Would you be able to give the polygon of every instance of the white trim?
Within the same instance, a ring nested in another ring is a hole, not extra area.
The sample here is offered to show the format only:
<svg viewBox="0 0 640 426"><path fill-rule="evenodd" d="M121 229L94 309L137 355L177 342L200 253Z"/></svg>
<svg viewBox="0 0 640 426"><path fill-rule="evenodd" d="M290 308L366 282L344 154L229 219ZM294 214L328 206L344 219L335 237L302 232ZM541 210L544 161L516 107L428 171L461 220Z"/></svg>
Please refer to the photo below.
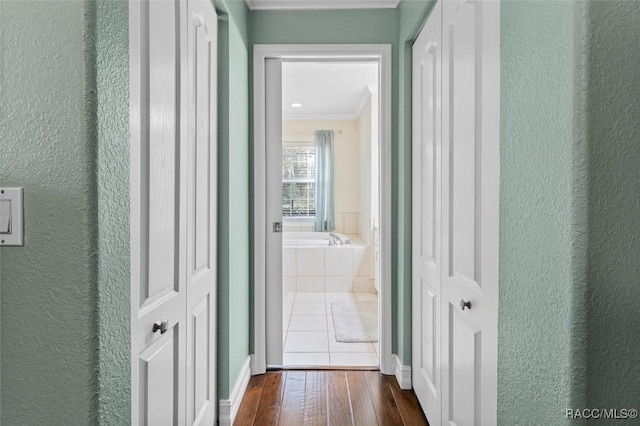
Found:
<svg viewBox="0 0 640 426"><path fill-rule="evenodd" d="M367 103L371 98L374 92L371 87L367 86L363 90L359 100L358 99L358 104L356 108L355 119L357 119L361 115L364 108Z"/></svg>
<svg viewBox="0 0 640 426"><path fill-rule="evenodd" d="M311 10L334 9L395 9L401 0L310 0L305 1L289 0L245 0L250 10Z"/></svg>
<svg viewBox="0 0 640 426"><path fill-rule="evenodd" d="M392 354L395 360L395 376L400 388L404 390L408 390L412 388L412 373L411 366L403 365L399 358L396 354Z"/></svg>
<svg viewBox="0 0 640 426"><path fill-rule="evenodd" d="M229 399L221 399L219 402L219 426L231 426L234 421L250 379L251 371L252 358L250 355L245 361L234 386Z"/></svg>
<svg viewBox="0 0 640 426"><path fill-rule="evenodd" d="M255 302L254 331L254 346L255 350L252 374L261 374L266 372L266 293L265 284L266 264L265 260L266 236L266 168L265 133L266 129L265 114L266 107L265 84L265 60L269 58L347 61L368 59L380 63L380 153L379 157L380 183L380 254L381 258L380 307L380 371L384 374L394 374L395 366L391 346L392 341L391 234L392 194L391 190L392 170L391 156L392 146L391 114L392 90L392 50L390 44L368 45L254 45L254 224L254 298Z"/></svg>

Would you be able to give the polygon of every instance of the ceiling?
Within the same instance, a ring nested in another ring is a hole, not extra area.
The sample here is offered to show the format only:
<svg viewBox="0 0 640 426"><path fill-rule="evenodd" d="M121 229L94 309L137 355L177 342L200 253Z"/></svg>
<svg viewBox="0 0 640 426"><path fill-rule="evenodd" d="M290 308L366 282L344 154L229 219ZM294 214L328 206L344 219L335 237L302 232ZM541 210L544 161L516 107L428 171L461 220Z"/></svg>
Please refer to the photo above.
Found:
<svg viewBox="0 0 640 426"><path fill-rule="evenodd" d="M384 8L396 8L401 0L245 0L248 6L252 10L277 9L312 9L316 10L323 9L361 9Z"/></svg>
<svg viewBox="0 0 640 426"><path fill-rule="evenodd" d="M362 62L351 63L301 62L283 62L282 72L283 82L283 117L289 119L356 119L371 93L377 92L378 82L378 64ZM298 103L302 105L299 109L292 107L291 103Z"/></svg>

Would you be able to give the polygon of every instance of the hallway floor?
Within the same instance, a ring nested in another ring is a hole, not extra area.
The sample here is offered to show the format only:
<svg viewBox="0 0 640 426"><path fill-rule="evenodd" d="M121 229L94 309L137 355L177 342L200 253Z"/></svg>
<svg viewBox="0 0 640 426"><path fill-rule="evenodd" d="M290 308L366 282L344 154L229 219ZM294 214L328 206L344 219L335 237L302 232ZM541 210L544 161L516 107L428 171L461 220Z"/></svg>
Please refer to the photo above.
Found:
<svg viewBox="0 0 640 426"><path fill-rule="evenodd" d="M369 425L429 425L412 390L401 391L394 376L385 376L376 371L284 371L271 372L251 378L240 407L234 424L239 426L260 425L282 425L286 426L309 425L352 425L356 424Z"/></svg>
<svg viewBox="0 0 640 426"><path fill-rule="evenodd" d="M283 365L288 366L331 366L354 367L379 367L379 343L349 343L337 342L335 338L331 307L332 302L355 300L362 301L377 301L377 294L359 293L292 292L287 294L284 299L283 310L284 314L283 321Z"/></svg>

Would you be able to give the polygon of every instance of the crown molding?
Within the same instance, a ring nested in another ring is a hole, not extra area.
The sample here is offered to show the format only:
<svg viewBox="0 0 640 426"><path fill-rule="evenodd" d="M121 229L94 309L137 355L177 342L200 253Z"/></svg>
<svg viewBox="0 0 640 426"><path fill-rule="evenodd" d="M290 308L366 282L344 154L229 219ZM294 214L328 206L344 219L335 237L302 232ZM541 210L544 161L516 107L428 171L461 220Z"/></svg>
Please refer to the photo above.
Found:
<svg viewBox="0 0 640 426"><path fill-rule="evenodd" d="M302 0L245 0L246 3L250 10L311 10L334 9L393 9L397 7L401 0L310 0L306 1Z"/></svg>

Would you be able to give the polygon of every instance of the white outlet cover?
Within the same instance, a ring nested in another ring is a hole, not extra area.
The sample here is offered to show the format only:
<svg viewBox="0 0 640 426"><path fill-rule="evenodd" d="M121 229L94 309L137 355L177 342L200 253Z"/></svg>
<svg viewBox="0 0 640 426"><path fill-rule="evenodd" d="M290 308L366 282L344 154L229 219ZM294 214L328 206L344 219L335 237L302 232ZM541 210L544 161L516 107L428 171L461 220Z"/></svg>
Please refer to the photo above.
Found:
<svg viewBox="0 0 640 426"><path fill-rule="evenodd" d="M23 188L0 188L0 246L24 246L24 223L23 200Z"/></svg>

